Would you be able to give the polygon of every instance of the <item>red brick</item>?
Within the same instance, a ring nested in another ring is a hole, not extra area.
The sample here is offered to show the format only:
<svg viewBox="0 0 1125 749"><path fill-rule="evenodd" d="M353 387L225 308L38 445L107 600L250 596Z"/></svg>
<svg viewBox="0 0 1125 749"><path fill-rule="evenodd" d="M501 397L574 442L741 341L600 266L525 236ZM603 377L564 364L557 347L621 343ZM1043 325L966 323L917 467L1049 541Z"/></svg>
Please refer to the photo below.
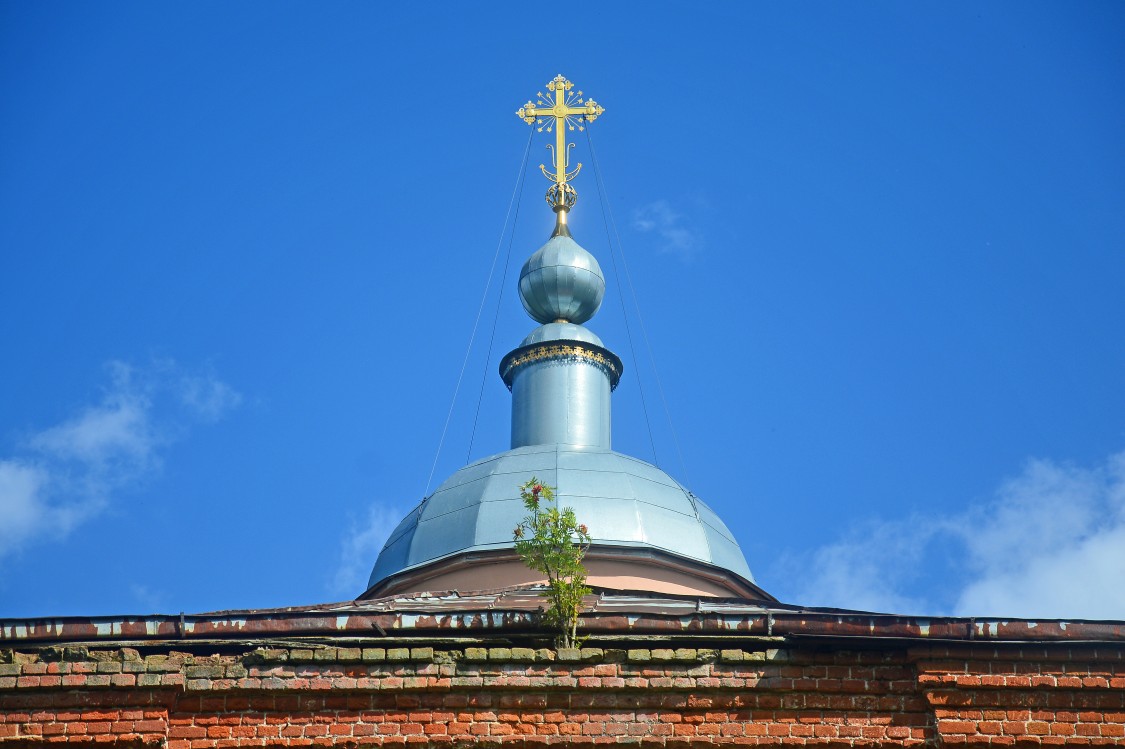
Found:
<svg viewBox="0 0 1125 749"><path fill-rule="evenodd" d="M0 738L40 736L99 742L141 742L168 738L170 746L214 748L272 741L292 746L327 745L344 738L365 745L452 744L455 737L496 735L543 746L549 736L586 747L625 735L684 747L757 742L766 739L786 744L856 742L895 744L937 741L933 725L947 744L977 743L983 737L1000 746L1024 742L1122 743L1125 719L1122 696L1110 690L1124 662L1121 648L1104 648L1114 667L1094 667L1089 650L1072 649L1065 671L1056 651L1045 646L1023 650L967 644L963 646L919 647L918 678L900 651L855 653L790 651L790 663L697 664L668 661L659 668L611 662L472 666L429 663L423 666L319 663L253 666L254 685L216 678L207 696L129 684L132 671L102 672L74 661L70 677L98 671L106 686L64 694L78 684L43 683L52 673L24 673L40 681L0 685ZM449 678L459 666L479 676L481 687L452 687ZM68 705L86 705L85 711L63 712ZM177 664L166 675L183 678ZM576 679L591 679L578 688Z"/></svg>
<svg viewBox="0 0 1125 749"><path fill-rule="evenodd" d="M983 721L977 724L977 729L981 734L992 735L1000 734L1002 730L1002 724L998 721Z"/></svg>
<svg viewBox="0 0 1125 749"><path fill-rule="evenodd" d="M975 724L969 721L949 720L942 720L938 722L938 729L941 734L966 734L975 733Z"/></svg>

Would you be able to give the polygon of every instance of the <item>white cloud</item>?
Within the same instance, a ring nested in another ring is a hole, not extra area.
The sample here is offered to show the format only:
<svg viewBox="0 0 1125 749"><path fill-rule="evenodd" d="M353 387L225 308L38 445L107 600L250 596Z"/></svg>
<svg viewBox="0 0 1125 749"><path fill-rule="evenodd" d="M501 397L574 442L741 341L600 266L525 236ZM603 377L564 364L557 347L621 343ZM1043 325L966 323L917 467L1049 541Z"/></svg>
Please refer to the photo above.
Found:
<svg viewBox="0 0 1125 749"><path fill-rule="evenodd" d="M0 551L14 546L42 525L47 508L43 498L48 477L44 471L34 466L17 461L5 460L0 462Z"/></svg>
<svg viewBox="0 0 1125 749"><path fill-rule="evenodd" d="M241 404L242 396L228 385L217 379L211 372L203 375L186 375L181 378L179 384L179 395L181 402L201 419L209 424L219 420L228 412Z"/></svg>
<svg viewBox="0 0 1125 749"><path fill-rule="evenodd" d="M49 457L82 462L94 469L103 469L109 463L129 464L141 469L149 460L158 440L150 422L152 402L146 390L135 382L133 369L120 362L112 362L109 366L112 384L100 404L82 409L78 415L56 426L41 431L29 440L29 447Z"/></svg>
<svg viewBox="0 0 1125 749"><path fill-rule="evenodd" d="M905 613L949 613L965 616L1010 616L1030 618L1125 618L1125 480L1125 451L1090 469L1044 460L1030 461L1020 475L1003 483L989 502L945 518L916 517L869 524L853 529L845 538L801 556L790 555L778 565L775 573L804 582L796 586L795 603ZM949 570L951 597L942 603L909 594L927 569L952 559L961 561Z"/></svg>
<svg viewBox="0 0 1125 749"><path fill-rule="evenodd" d="M793 602L813 606L825 606L870 611L905 613L925 612L928 605L924 599L908 593L917 566L922 563L923 550L930 536L936 529L931 526L899 522L870 522L854 528L845 538L817 549L806 555L789 555L781 559L775 570L775 577L801 581L797 586Z"/></svg>
<svg viewBox="0 0 1125 749"><path fill-rule="evenodd" d="M657 248L660 252L674 255L686 262L690 262L703 250L703 236L696 230L688 218L673 209L667 200L661 199L636 209L633 213L632 228L643 233L654 233L660 238Z"/></svg>
<svg viewBox="0 0 1125 749"><path fill-rule="evenodd" d="M963 588L954 608L957 614L995 616L1016 614L1026 617L1109 618L1125 619L1125 451L1110 458L1104 465L1090 469L1038 460L1030 463L1022 475L1004 484L989 511L971 513L960 533L968 552L974 578Z"/></svg>
<svg viewBox="0 0 1125 749"><path fill-rule="evenodd" d="M365 591L372 566L387 539L406 513L394 507L375 503L369 507L366 517L360 522L353 520L348 533L341 543L339 564L330 587L333 595L355 597Z"/></svg>
<svg viewBox="0 0 1125 749"><path fill-rule="evenodd" d="M183 372L174 362L163 361L141 369L116 361L107 366L111 381L99 403L79 409L72 418L28 436L17 456L0 459L0 557L13 553L35 541L60 540L81 523L107 506L111 493L160 469L159 449L170 443L172 432L181 431L186 421L214 421L239 402L239 395L211 375L201 376ZM177 403L170 410L162 407L167 399Z"/></svg>

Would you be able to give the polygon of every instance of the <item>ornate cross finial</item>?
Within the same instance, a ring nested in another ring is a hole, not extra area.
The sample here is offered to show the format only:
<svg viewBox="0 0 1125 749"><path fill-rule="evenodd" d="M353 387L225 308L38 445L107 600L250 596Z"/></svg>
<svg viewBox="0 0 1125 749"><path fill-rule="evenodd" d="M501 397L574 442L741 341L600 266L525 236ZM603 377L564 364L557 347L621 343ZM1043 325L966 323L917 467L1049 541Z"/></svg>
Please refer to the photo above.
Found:
<svg viewBox="0 0 1125 749"><path fill-rule="evenodd" d="M553 96L539 92L535 103L529 101L517 111L517 115L529 124L537 126L538 131L556 132L556 143L546 145L552 152L554 175L541 163L540 168L545 176L553 182L546 195L547 201L560 216L560 221L565 223L565 214L577 201L577 193L568 183L580 171L582 164L578 163L573 170L569 170L569 150L575 144L566 142L565 131L585 130L585 123L591 122L604 112L603 108L590 98L584 100L582 91L572 92L573 84L560 74L546 85Z"/></svg>

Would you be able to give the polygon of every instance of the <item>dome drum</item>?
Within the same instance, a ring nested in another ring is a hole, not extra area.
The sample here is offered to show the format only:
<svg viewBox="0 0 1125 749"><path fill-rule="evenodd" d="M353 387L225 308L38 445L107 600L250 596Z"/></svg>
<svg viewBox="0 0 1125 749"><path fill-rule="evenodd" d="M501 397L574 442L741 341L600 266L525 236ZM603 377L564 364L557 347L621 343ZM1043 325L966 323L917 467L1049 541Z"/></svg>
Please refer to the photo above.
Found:
<svg viewBox="0 0 1125 749"><path fill-rule="evenodd" d="M578 340L552 340L519 347L502 359L500 373L512 393L511 448L548 444L577 445L610 449L612 436L611 393L620 378L622 364L618 356L599 346Z"/></svg>

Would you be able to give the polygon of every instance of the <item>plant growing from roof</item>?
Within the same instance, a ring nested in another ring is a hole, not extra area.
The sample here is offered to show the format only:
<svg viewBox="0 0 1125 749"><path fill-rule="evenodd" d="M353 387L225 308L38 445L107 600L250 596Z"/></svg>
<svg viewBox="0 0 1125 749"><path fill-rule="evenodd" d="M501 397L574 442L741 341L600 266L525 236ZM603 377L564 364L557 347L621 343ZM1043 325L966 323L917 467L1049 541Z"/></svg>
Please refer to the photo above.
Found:
<svg viewBox="0 0 1125 749"><path fill-rule="evenodd" d="M592 591L586 585L587 571L581 562L591 542L587 526L578 522L572 508L559 508L553 488L533 477L520 487L521 497L530 514L514 529L516 551L527 566L546 575L548 584L542 595L551 601L544 614L544 623L559 630L556 645L565 648L577 647L577 630L582 599Z"/></svg>

